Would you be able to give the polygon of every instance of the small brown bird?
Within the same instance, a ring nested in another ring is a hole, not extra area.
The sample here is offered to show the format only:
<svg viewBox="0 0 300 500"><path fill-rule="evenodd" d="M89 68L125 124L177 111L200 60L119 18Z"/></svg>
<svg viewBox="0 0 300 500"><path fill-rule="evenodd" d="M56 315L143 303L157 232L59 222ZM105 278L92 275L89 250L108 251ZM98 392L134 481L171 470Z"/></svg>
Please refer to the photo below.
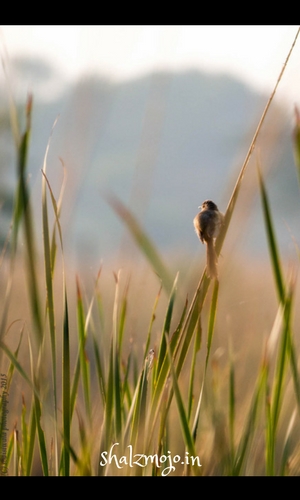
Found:
<svg viewBox="0 0 300 500"><path fill-rule="evenodd" d="M202 210L195 216L193 221L196 233L202 243L206 243L207 251L207 275L211 278L218 278L217 261L217 257L214 245L214 240L219 234L221 226L224 221L224 216L218 209L217 205L212 200L205 200L199 208Z"/></svg>

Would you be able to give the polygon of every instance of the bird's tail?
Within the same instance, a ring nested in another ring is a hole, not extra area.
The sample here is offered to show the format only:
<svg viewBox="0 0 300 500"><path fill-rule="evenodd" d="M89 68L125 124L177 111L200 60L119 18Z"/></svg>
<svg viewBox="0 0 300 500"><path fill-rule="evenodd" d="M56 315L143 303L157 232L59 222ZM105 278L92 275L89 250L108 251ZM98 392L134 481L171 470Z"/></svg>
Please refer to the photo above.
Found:
<svg viewBox="0 0 300 500"><path fill-rule="evenodd" d="M218 272L217 263L218 261L217 256L215 251L213 238L211 238L207 240L207 273L208 277L213 278L218 278Z"/></svg>

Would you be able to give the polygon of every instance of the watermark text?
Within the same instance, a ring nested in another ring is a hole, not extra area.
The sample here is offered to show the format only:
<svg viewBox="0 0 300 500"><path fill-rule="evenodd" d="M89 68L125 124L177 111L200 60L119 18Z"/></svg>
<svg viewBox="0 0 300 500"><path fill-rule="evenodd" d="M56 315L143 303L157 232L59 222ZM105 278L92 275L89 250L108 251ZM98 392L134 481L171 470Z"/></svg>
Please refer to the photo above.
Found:
<svg viewBox="0 0 300 500"><path fill-rule="evenodd" d="M126 466L132 467L136 466L144 468L149 464L154 465L157 469L161 469L161 475L166 476L176 471L176 464L201 467L200 459L198 456L194 457L187 452L186 451L184 456L176 455L173 456L169 450L166 454L160 455L156 454L150 455L141 454L137 453L133 453L132 445L128 445L126 449L126 454L120 455L117 454L119 443L114 443L109 451L103 451L101 454L100 466L104 467L113 463L119 470Z"/></svg>
<svg viewBox="0 0 300 500"><path fill-rule="evenodd" d="M7 469L6 459L7 449L7 434L8 430L7 425L8 403L7 380L7 376L1 373L0 376L0 441L1 445L0 454L0 476L6 476L8 472Z"/></svg>

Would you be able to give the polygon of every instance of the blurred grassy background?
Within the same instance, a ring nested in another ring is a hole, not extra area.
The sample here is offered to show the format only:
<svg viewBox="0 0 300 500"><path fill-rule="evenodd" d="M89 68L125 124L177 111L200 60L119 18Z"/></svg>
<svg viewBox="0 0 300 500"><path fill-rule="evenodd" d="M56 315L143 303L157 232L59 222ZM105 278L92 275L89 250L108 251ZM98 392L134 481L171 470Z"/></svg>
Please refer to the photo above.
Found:
<svg viewBox="0 0 300 500"><path fill-rule="evenodd" d="M161 409L164 432L158 426L152 448L183 454L191 443L189 434L179 430L185 421L184 411L192 404L189 422L191 428L198 398L205 377L196 448L204 475L236 473L239 456L239 444L245 436L245 423L250 413L253 438L248 446L247 460L240 472L246 474L299 473L298 418L289 431L290 418L297 406L297 387L291 375L278 379L286 382L274 452L272 445L276 427L268 416L264 418L263 402L268 407L268 383L265 395L258 398L260 405L258 424L249 408L258 383L267 341L280 306L274 276L274 257L269 255L268 236L257 171L259 165L266 183L285 283L298 268L299 214L299 189L293 153L294 116L287 116L283 107L276 102L272 104L244 178L219 260L220 278L217 307L213 307L212 292L210 288L192 333L196 337L201 334L201 350L191 341L182 371L174 354L176 373L168 372L174 388L179 387L168 411L155 400L156 391L163 400L163 382L156 372L145 386L138 384L149 348L154 348L157 367L161 351L167 367L168 355L164 341L165 326L169 319L167 334L174 339L186 299L190 307L205 265L205 252L194 234L192 221L200 202L211 197L224 212L266 100L265 96L254 96L244 86L226 77L188 74L156 74L117 87L94 79L81 82L70 93L51 105L39 102L30 109L31 124L25 123L23 106L18 109L20 129L26 131L17 144L19 167L17 182L23 177L19 192L12 171L16 158L12 140L8 138L8 105L3 97L1 147L3 151L1 172L4 182L1 232L2 246L0 295L3 306L1 340L14 355L9 359L2 343L0 363L3 374L14 368L9 390L10 473L59 473L96 474L100 448L118 438L118 424L125 444L125 424L129 418L131 433L141 445L144 434L143 420L134 401L134 391L141 396L141 407L149 418L152 401ZM106 196L111 193L124 202L136 222L137 245ZM298 330L299 310L294 306L291 325L296 353L299 348ZM67 178L59 222L56 205L63 180L63 169L58 157L62 158ZM55 230L57 248L45 243L46 223ZM53 122L63 101L63 111L53 131L46 163L44 158ZM42 327L37 318L32 285L36 280ZM207 373L205 369L209 323L213 334ZM277 373L275 354L268 366L269 386ZM52 286L55 312L52 338L49 301ZM179 271L176 298L170 302L171 285ZM33 467L25 468L30 461L29 444L35 437ZM27 133L32 133L28 158L23 149ZM29 377L39 396L32 402L33 390L26 381L22 369ZM62 465L55 464L55 445L60 449ZM283 359L288 365L291 347L288 340ZM76 397L75 418L71 411L72 388ZM294 305L299 302L297 281L292 295ZM57 405L53 411L53 384L57 391ZM177 330L186 336L192 322ZM106 392L106 401L98 387L102 379ZM153 309L162 280L163 285L154 314ZM47 163L47 184L40 170ZM142 240L139 227L143 228L149 241ZM13 198L20 211L12 214ZM36 243L36 255L31 254L31 243ZM142 399L147 385L149 401ZM287 309L288 299L284 296L282 307ZM101 379L97 353L104 373ZM59 240L60 228L63 236L63 249ZM287 458L281 458L288 442ZM70 354L70 373L65 356ZM270 435L265 436L265 427L270 425ZM273 398L281 392L276 385ZM193 374L192 394L188 389ZM43 196L44 188L48 194L48 202ZM30 271L30 256L35 274ZM39 404L42 411L39 429ZM21 336L21 350L16 353ZM12 235L8 230L12 219Z"/></svg>

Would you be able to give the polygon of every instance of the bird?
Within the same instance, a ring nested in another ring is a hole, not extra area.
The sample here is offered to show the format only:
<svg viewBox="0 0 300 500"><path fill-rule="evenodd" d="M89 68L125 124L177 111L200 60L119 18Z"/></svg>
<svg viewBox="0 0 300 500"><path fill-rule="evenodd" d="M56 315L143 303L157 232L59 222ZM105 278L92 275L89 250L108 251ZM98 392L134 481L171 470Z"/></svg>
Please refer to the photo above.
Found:
<svg viewBox="0 0 300 500"><path fill-rule="evenodd" d="M217 237L224 222L224 216L218 209L217 205L212 200L205 200L200 207L200 212L194 217L193 222L195 230L201 242L206 244L207 266L207 274L209 278L214 278L218 279L217 255L215 250L214 241L216 237Z"/></svg>

